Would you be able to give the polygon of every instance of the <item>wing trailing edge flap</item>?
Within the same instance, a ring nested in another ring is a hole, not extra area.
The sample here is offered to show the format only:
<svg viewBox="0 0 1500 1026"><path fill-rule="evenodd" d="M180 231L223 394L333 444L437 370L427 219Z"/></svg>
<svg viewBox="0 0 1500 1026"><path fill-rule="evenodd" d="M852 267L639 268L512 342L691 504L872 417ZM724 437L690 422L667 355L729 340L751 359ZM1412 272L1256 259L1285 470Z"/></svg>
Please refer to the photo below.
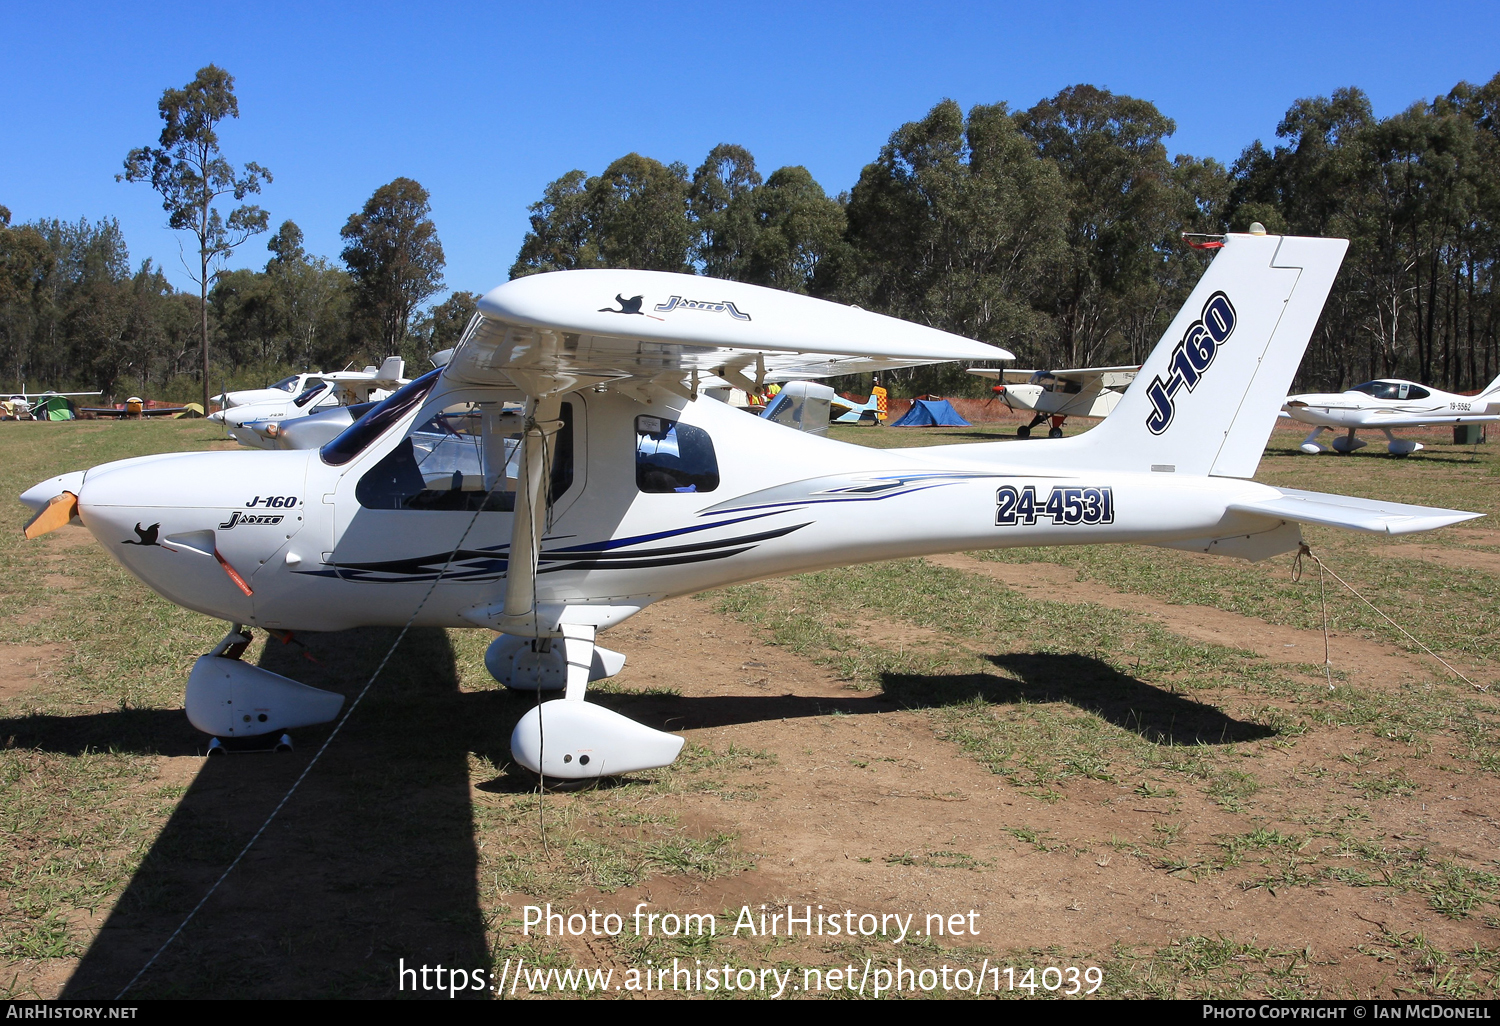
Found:
<svg viewBox="0 0 1500 1026"><path fill-rule="evenodd" d="M1325 525L1372 533L1397 535L1430 530L1476 518L1485 514L1464 511L1289 489L1279 489L1282 495L1271 499L1230 504L1228 510L1301 523Z"/></svg>

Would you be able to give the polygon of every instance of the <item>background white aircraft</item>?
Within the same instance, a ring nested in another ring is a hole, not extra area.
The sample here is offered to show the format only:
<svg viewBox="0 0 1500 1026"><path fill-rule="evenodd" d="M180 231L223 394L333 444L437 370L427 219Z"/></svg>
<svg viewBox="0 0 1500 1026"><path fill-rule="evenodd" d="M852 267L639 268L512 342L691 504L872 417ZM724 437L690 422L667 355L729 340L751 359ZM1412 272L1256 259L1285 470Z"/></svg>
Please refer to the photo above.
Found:
<svg viewBox="0 0 1500 1026"><path fill-rule="evenodd" d="M1139 370L1139 366L1111 367L1053 370L970 368L968 373L1002 381L994 389L995 395L1013 410L1034 412L1031 423L1017 429L1017 437L1028 438L1033 429L1052 418L1049 438L1062 437L1062 426L1067 416L1106 417L1113 411Z"/></svg>
<svg viewBox="0 0 1500 1026"><path fill-rule="evenodd" d="M404 359L390 356L379 368L367 367L364 371L298 375L297 379L305 379L309 385L300 393L289 395L278 388L256 391L269 393L270 397L213 411L207 419L224 424L227 432L242 444L254 448L277 448L278 431L266 431L267 427L335 409L341 406L354 406L385 398L393 391L410 381L404 377ZM244 396L250 392L228 394Z"/></svg>
<svg viewBox="0 0 1500 1026"><path fill-rule="evenodd" d="M793 429L824 436L828 433L832 403L839 398L831 387L810 381L792 381L785 384L773 399L767 403L761 414L763 418Z"/></svg>
<svg viewBox="0 0 1500 1026"><path fill-rule="evenodd" d="M46 400L53 397L67 398L96 396L103 395L101 391L81 392L61 392L49 391L41 393L28 393L23 391L11 394L0 402L0 415L19 420L34 419L33 406L45 405ZM42 399L42 404L36 401Z"/></svg>
<svg viewBox="0 0 1500 1026"><path fill-rule="evenodd" d="M1500 377L1475 396L1449 393L1401 379L1379 379L1359 384L1342 393L1304 394L1289 396L1283 406L1283 415L1314 427L1299 448L1305 453L1314 454L1329 451L1316 440L1324 429L1345 429L1348 434L1331 439L1332 450L1345 454L1368 444L1355 436L1359 429L1380 429L1386 436L1390 454L1405 455L1423 448L1421 444L1411 439L1398 439L1391 433L1394 428L1500 421Z"/></svg>
<svg viewBox="0 0 1500 1026"><path fill-rule="evenodd" d="M1137 543L1261 559L1298 548L1302 522L1389 534L1434 529L1478 514L1271 487L1251 480L1348 243L1340 240L1231 235L1140 372L1148 387L1130 389L1099 428L1043 447L994 442L905 449L871 449L788 429L694 394L707 384L757 388L767 374L868 373L912 361L1008 359L1010 354L953 335L810 297L689 275L627 270L581 270L521 277L492 291L449 364L406 385L318 451L176 453L121 461L49 479L25 492L31 538L78 519L120 563L168 599L233 624L219 648L197 661L187 681L186 715L200 730L220 736L258 736L333 719L344 699L239 661L249 626L317 631L404 624L496 630L485 663L496 680L516 690L562 690L564 698L535 704L518 722L510 742L517 763L553 778L582 779L670 764L684 741L584 700L588 682L617 673L626 657L596 645L596 634L660 599L803 570L953 551L1035 545Z"/></svg>
<svg viewBox="0 0 1500 1026"><path fill-rule="evenodd" d="M305 372L287 377L266 388L227 392L211 398L225 410L260 403L285 403L300 395L321 382L334 382L346 391L341 400L347 405L371 400L373 391L380 390L386 393L406 384L404 359L393 356L387 358L378 368L372 365L361 371L317 372Z"/></svg>

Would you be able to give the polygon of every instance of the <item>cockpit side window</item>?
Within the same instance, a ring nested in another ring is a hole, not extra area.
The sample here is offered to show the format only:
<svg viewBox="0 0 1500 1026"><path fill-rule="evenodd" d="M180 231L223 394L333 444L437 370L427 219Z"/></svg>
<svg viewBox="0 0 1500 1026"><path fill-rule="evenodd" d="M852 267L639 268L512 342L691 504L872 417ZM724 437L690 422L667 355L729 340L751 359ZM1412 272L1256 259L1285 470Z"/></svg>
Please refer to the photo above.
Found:
<svg viewBox="0 0 1500 1026"><path fill-rule="evenodd" d="M688 424L653 416L640 415L636 419L636 476L638 488L644 493L673 493L710 492L718 487L720 479L712 440L706 431Z"/></svg>
<svg viewBox="0 0 1500 1026"><path fill-rule="evenodd" d="M520 471L521 419L519 411L503 411L498 404L464 404L442 411L414 428L393 451L363 475L354 492L364 508L452 511L513 511L517 481ZM562 427L554 436L549 501L554 501L569 489L573 475L573 403L561 404Z"/></svg>

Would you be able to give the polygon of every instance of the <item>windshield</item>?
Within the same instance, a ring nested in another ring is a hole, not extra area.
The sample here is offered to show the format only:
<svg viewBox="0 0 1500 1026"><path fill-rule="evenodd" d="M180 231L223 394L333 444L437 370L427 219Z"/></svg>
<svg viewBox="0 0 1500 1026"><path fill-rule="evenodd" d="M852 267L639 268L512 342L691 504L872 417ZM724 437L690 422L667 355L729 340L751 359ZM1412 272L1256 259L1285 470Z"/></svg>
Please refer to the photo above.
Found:
<svg viewBox="0 0 1500 1026"><path fill-rule="evenodd" d="M268 388L281 390L289 392L293 391L302 375L293 375L268 386Z"/></svg>
<svg viewBox="0 0 1500 1026"><path fill-rule="evenodd" d="M319 383L305 390L293 400L294 405L300 408L304 407L316 397L320 395L328 386L323 383Z"/></svg>
<svg viewBox="0 0 1500 1026"><path fill-rule="evenodd" d="M1363 393L1378 399L1396 399L1400 397L1400 383L1391 381L1382 381L1376 380L1353 386L1350 391Z"/></svg>
<svg viewBox="0 0 1500 1026"><path fill-rule="evenodd" d="M435 385L442 369L435 369L415 379L381 402L320 450L321 460L330 465L337 466L345 464L361 452L371 443L423 401Z"/></svg>

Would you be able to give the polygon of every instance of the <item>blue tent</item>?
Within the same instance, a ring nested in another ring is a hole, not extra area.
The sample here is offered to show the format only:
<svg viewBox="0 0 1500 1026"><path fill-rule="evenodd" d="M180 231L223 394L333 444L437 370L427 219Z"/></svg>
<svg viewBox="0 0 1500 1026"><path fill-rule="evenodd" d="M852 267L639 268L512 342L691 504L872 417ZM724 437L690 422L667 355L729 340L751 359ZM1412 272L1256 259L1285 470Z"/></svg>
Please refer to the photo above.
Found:
<svg viewBox="0 0 1500 1026"><path fill-rule="evenodd" d="M970 426L967 421L962 419L947 400L934 400L916 399L907 413L890 426L897 427Z"/></svg>

